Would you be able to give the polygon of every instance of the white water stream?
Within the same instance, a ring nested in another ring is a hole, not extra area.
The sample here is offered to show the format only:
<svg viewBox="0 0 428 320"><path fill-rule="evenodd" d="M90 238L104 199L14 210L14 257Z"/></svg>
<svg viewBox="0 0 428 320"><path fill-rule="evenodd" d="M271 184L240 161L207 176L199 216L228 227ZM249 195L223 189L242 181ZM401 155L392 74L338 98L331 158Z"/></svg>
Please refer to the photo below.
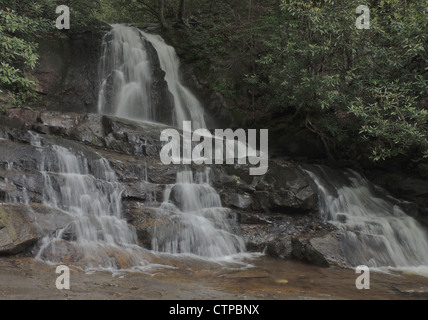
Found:
<svg viewBox="0 0 428 320"><path fill-rule="evenodd" d="M144 250L137 246L137 237L135 231L129 227L126 221L122 216L121 195L123 189L107 160L101 157L89 160L82 154L75 150L56 145L44 144L39 136L33 134L31 144L39 149L44 158L39 169L44 179L44 189L43 200L44 204L63 211L70 215L72 222L66 227L58 231L55 235L47 236L42 242L37 258L49 262L84 262L84 269L107 269L112 270L145 265Z"/></svg>
<svg viewBox="0 0 428 320"><path fill-rule="evenodd" d="M177 182L167 187L164 193L164 202L158 210L158 218L152 242L152 246L155 251L174 253L188 253L209 258L219 258L245 252L245 245L243 239L233 233L231 225L236 219L234 213L229 209L222 207L219 195L209 184L209 169L205 172L182 171L177 173Z"/></svg>
<svg viewBox="0 0 428 320"><path fill-rule="evenodd" d="M323 167L317 167L307 171L314 180L319 189L320 211L324 218L338 227L343 232L342 247L347 259L353 266L364 265L371 267L390 267L402 269L418 269L428 271L428 238L426 230L413 218L405 213L400 206L400 201L391 197L383 190L372 184L355 171L347 170L342 173Z"/></svg>
<svg viewBox="0 0 428 320"><path fill-rule="evenodd" d="M45 203L67 212L73 216L72 233L75 238L65 244L63 238L69 230L63 230L53 237L46 238L38 257L66 257L86 255L92 268L121 268L120 259L112 251L127 255L126 260L132 260L131 265L145 265L145 261L136 250L136 234L121 216L121 187L107 161L103 158L89 161L84 156L63 147L42 147L38 139L34 139L33 145L50 155L40 168L45 180ZM349 262L355 266L364 264L373 267L416 268L428 266L428 238L425 231L415 220L404 213L397 200L388 197L355 172L347 171L344 179L336 179L335 173L319 168L308 172L318 186L320 193L320 209L325 219L336 225L342 232L342 248ZM146 33L134 28L121 25L112 25L112 31L104 39L102 60L102 83L99 95L99 112L132 119L156 121L152 103L153 63L148 52L149 44L155 49L170 92L174 99L174 111L170 123L178 127L185 120L192 121L193 129L206 127L203 108L194 95L180 82L179 61L174 49L166 44L160 36ZM153 232L152 247L153 251L177 254L191 254L207 258L221 258L245 252L244 240L233 232L234 214L228 209L222 208L219 194L209 185L209 174L185 170L177 173L176 183L167 187L161 207L155 209L158 214L156 226ZM106 103L107 97L111 97L112 105Z"/></svg>
<svg viewBox="0 0 428 320"><path fill-rule="evenodd" d="M127 119L156 121L152 98L153 74L154 62L149 52L149 45L153 46L157 53L161 68L165 73L165 80L168 86L168 90L172 94L174 102L174 111L171 117L171 124L181 128L183 121L192 121L193 129L205 128L204 110L201 104L188 88L183 85L180 74L180 63L174 48L166 44L160 36L146 33L136 28L118 24L114 24L111 31L103 39L103 54L101 58L101 76L102 80L98 103L98 112L102 114L110 114ZM107 103L108 95L112 100L112 106Z"/></svg>
<svg viewBox="0 0 428 320"><path fill-rule="evenodd" d="M204 116L204 110L201 104L188 88L184 86L181 80L179 60L174 48L166 44L164 40L158 35L150 34L129 26L114 24L110 33L105 36L103 44L104 52L101 60L103 81L99 96L99 112L112 114L120 117L155 121L150 89L154 80L152 76L153 61L150 62L149 45L153 46L158 56L161 69L165 72L165 79L169 92L173 95L174 111L171 121L172 125L181 128L186 120L192 122L192 130L206 128ZM187 253L209 258L217 258L245 252L245 246L242 238L232 233L230 224L233 220L233 213L228 209L222 208L219 195L209 184L208 175L197 173L194 181L192 171L177 172L177 183L167 187L163 204L158 210L158 222L153 236L152 247L154 251L172 253ZM108 110L105 98L107 94L113 95L114 104L112 109ZM109 81L113 83L111 91L107 91ZM225 145L228 149L235 146ZM175 199L170 199L172 193Z"/></svg>

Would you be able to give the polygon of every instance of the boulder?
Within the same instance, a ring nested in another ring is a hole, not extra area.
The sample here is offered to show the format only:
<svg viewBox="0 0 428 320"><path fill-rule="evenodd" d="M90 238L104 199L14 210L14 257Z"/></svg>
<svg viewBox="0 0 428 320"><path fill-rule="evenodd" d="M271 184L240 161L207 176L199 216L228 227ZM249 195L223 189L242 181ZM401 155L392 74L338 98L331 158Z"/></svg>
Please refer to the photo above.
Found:
<svg viewBox="0 0 428 320"><path fill-rule="evenodd" d="M292 257L293 248L292 241L292 236L290 235L286 235L286 236L276 239L268 244L266 248L266 254L267 254L274 257L278 257L283 259L287 259Z"/></svg>
<svg viewBox="0 0 428 320"><path fill-rule="evenodd" d="M317 210L317 190L312 181L304 171L296 164L279 159L270 159L268 171L264 176L249 176L249 165L225 165L220 168L214 167L212 171L212 182L214 186L220 193L224 205L230 207L244 208L255 211L262 211L268 213L306 213Z"/></svg>
<svg viewBox="0 0 428 320"><path fill-rule="evenodd" d="M241 194L235 193L234 193L230 195L228 201L229 202L231 206L241 209L245 209L249 208L252 204L252 199L250 195L246 193Z"/></svg>
<svg viewBox="0 0 428 320"><path fill-rule="evenodd" d="M344 267L349 266L345 259L338 239L334 234L329 233L329 234L319 237L310 238L298 237L291 237L292 256L297 259L322 267L337 266Z"/></svg>
<svg viewBox="0 0 428 320"><path fill-rule="evenodd" d="M140 202L130 201L126 201L124 204L125 213L128 223L134 227L136 231L138 239L139 245L148 249L151 249L152 243L152 236L154 232L153 230L157 225L163 223L158 218L158 213L156 208L149 208L144 204Z"/></svg>
<svg viewBox="0 0 428 320"><path fill-rule="evenodd" d="M0 205L0 254L17 254L27 249L36 243L38 239L38 234L34 226L29 219L25 210L22 206L12 205Z"/></svg>
<svg viewBox="0 0 428 320"><path fill-rule="evenodd" d="M6 115L9 119L9 125L16 128L21 129L27 128L34 123L40 121L40 113L29 108L24 108L22 109L7 109L6 111Z"/></svg>
<svg viewBox="0 0 428 320"><path fill-rule="evenodd" d="M36 244L38 240L52 233L61 228L65 227L70 221L69 216L62 212L45 206L35 204L31 206L27 205L0 203L0 254L14 254L28 252Z"/></svg>

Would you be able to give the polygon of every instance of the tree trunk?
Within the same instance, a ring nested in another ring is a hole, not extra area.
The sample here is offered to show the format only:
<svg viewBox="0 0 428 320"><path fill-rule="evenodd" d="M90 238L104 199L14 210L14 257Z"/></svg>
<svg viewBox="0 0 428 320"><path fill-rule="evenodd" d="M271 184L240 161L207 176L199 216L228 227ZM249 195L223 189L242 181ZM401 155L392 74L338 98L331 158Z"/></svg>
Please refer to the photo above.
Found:
<svg viewBox="0 0 428 320"><path fill-rule="evenodd" d="M166 21L164 13L165 9L165 0L160 0L160 10L159 14L160 20L161 23L163 28L168 29L169 29L169 26Z"/></svg>
<svg viewBox="0 0 428 320"><path fill-rule="evenodd" d="M179 4L178 15L178 19L179 23L181 23L185 24L185 17L184 19L185 13L185 0L180 0Z"/></svg>

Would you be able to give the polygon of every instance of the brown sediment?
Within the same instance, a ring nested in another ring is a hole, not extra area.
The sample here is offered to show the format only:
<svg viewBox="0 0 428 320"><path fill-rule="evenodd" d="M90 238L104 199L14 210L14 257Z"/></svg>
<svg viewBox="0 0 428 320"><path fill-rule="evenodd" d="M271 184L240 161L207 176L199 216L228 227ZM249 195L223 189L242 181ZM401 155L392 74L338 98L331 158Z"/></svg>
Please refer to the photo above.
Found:
<svg viewBox="0 0 428 320"><path fill-rule="evenodd" d="M249 268L241 265L229 266L184 258L163 258L158 261L171 266L148 269L143 272L126 272L114 273L107 271L99 271L88 274L75 267L70 266L70 290L58 290L55 285L57 277L56 266L43 263L30 258L13 258L1 257L0 262L0 299L24 300L29 299L116 300L164 300L188 300L192 299L207 300L224 299L222 300L249 299L269 300L308 299L424 299L428 298L428 278L412 274L404 273L388 274L376 272L370 274L371 285L369 290L358 290L354 284L358 274L352 269L324 268L265 257L259 257L252 261L253 267Z"/></svg>

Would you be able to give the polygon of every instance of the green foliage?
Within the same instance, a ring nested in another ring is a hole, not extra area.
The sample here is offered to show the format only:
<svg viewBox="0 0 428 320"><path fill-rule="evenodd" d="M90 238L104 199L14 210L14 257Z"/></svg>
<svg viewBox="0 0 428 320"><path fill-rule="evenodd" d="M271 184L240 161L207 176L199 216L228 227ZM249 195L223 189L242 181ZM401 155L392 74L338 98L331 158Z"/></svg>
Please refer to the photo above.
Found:
<svg viewBox="0 0 428 320"><path fill-rule="evenodd" d="M277 30L265 35L264 45L268 51L257 62L258 66L255 73L247 75L248 82L259 86L268 97L270 110L294 110L307 115L308 122L314 130L334 146L339 142L347 149L348 145L369 144L372 149L372 158L377 161L401 154L405 154L416 160L427 154L428 147L427 112L426 100L428 96L427 76L428 64L428 36L426 18L428 11L426 3L395 0L379 1L377 5L367 4L371 10L371 26L369 30L360 30L355 27L355 2L350 0L313 2L290 0L282 3L281 17L277 21Z"/></svg>
<svg viewBox="0 0 428 320"><path fill-rule="evenodd" d="M270 112L272 123L278 115L285 114L299 126L303 126L319 135L327 149L341 157L358 157L361 150L370 149L372 160L379 161L402 154L415 161L428 157L428 45L427 3L423 1L395 0L381 0L356 2L352 0L223 0L211 1L189 0L99 0L95 1L77 0L24 0L20 1L0 0L0 50L0 85L16 92L27 92L32 83L24 78L24 72L33 68L37 61L37 36L41 36L54 28L56 6L62 4L70 6L73 33L93 25L96 17L108 22L126 22L138 25L147 22L155 22L174 27L163 33L179 51L184 63L191 63L205 86L222 94L238 111L251 113L256 117ZM369 30L356 29L356 6L365 4L370 8L371 25Z"/></svg>
<svg viewBox="0 0 428 320"><path fill-rule="evenodd" d="M418 107L417 97L412 94L405 94L406 90L396 82L383 85L379 85L373 89L376 98L373 103L369 103L360 98L356 98L351 104L349 110L363 121L359 132L363 140L374 140L373 157L376 161L403 154L417 145L425 158L427 156L428 146L428 132L427 128L428 120L428 110L423 108ZM408 89L411 89L412 83L407 83Z"/></svg>
<svg viewBox="0 0 428 320"><path fill-rule="evenodd" d="M69 7L70 11L70 19L72 32L78 32L86 29L97 23L95 16L100 13L101 7L101 0L28 0L0 0L0 7L10 9L31 20L37 22L38 26L38 35L40 35L44 32L55 30L55 22L59 14L56 13L56 8L61 5L65 5Z"/></svg>
<svg viewBox="0 0 428 320"><path fill-rule="evenodd" d="M194 3L195 23L184 30L175 32L187 41L177 40L174 44L185 49L185 59L193 64L213 90L223 93L229 100L244 101L245 105L241 110L251 112L257 109L264 113L269 112L273 115L292 114L292 119L305 119L305 126L320 136L327 148L340 157L359 157L360 151L371 147L371 158L377 161L403 154L416 161L428 155L427 131L428 87L428 42L427 5L425 1L384 0L355 2L351 0L328 0L318 1L294 0L266 1L262 0L236 1L218 0L215 4L202 2ZM364 4L370 8L370 30L356 29L356 6Z"/></svg>
<svg viewBox="0 0 428 320"><path fill-rule="evenodd" d="M101 19L109 23L137 23L141 21L149 21L153 20L150 15L143 11L138 1L134 0L102 0L101 3L101 12L99 16Z"/></svg>
<svg viewBox="0 0 428 320"><path fill-rule="evenodd" d="M14 0L0 0L0 87L14 92L16 95L15 104L23 104L29 98L33 98L34 94L31 90L32 82L25 77L25 72L35 68L38 59L37 46L38 39L46 36L49 32L56 31L55 24L58 14L56 14L56 7L60 5L68 5L70 10L73 32L77 32L83 28L93 27L95 11L101 7L99 1L67 0L22 0L18 1Z"/></svg>
<svg viewBox="0 0 428 320"><path fill-rule="evenodd" d="M111 23L132 23L138 25L141 23L150 23L157 22L162 24L162 1L163 3L163 16L169 23L176 22L178 15L180 0L105 0L101 0L101 9L98 17L104 21Z"/></svg>
<svg viewBox="0 0 428 320"><path fill-rule="evenodd" d="M4 88L11 89L17 92L23 92L29 90L31 82L26 79L23 74L23 70L28 69L34 69L38 57L36 44L28 40L29 37L38 27L37 21L31 19L17 14L16 12L9 9L4 10L0 8L0 86Z"/></svg>
<svg viewBox="0 0 428 320"><path fill-rule="evenodd" d="M102 12L102 1L100 0L44 0L44 2L49 3L49 6L54 6L65 5L69 7L70 11L70 16L71 32L77 32L87 30L88 28L92 29L99 25L97 18ZM57 14L55 14L55 10L53 10L54 18L52 21L56 21Z"/></svg>

